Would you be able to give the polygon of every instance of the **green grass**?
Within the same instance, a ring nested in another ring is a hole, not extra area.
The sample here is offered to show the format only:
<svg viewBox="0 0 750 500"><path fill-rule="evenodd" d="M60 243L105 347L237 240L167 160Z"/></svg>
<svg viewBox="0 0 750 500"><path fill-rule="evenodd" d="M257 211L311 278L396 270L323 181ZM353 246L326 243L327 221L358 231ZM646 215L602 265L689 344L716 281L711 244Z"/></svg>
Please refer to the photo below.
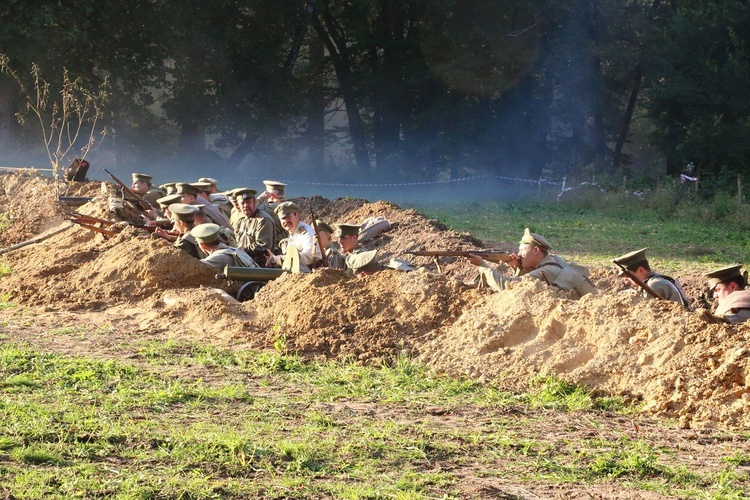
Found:
<svg viewBox="0 0 750 500"><path fill-rule="evenodd" d="M572 438L569 431L584 421L596 434L615 404L552 376L538 377L528 394L513 394L465 379L437 375L403 356L381 366L367 367L342 361L308 362L281 352L232 351L194 342L134 342L129 363L69 357L40 352L24 344L0 343L0 491L7 496L24 497L214 498L219 497L351 498L463 498L457 467L475 470L477 477L497 477L515 481L556 484L626 481L630 488L692 496L704 492L719 499L746 493L750 480L742 469L748 456L740 453L726 457L721 474L677 468L671 456L679 450L657 448L648 442L609 434L600 438ZM550 418L561 421L553 440L535 429L546 428Z"/></svg>

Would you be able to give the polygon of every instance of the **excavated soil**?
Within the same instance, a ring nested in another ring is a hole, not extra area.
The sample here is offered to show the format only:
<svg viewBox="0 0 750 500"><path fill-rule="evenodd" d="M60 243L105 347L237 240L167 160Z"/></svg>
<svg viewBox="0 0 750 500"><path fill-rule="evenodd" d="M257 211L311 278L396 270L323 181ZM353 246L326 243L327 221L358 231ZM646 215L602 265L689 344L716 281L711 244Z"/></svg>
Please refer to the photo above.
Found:
<svg viewBox="0 0 750 500"><path fill-rule="evenodd" d="M348 199L296 199L308 221L313 210L317 218L331 222L359 223L372 216L385 216L393 227L364 245L378 250L382 263L394 257L409 260L420 269L409 273L388 270L356 280L337 270L322 269L306 275L286 275L266 285L251 302L237 303L217 289L230 290L231 284L216 278L215 271L142 230L128 227L112 238L90 231L64 220L70 210L116 221L107 208L112 186L95 182L72 186L65 195L94 198L76 210L55 202L55 192L49 180L33 174L0 175L0 212L11 224L0 231L0 245L6 248L46 232L62 231L46 239L5 253L0 261L13 271L0 279L0 297L24 307L24 312L8 309L2 312L8 318L32 311L39 326L61 320L95 324L110 322L128 326L135 335L163 334L230 345L272 348L282 339L287 349L311 357L344 357L378 364L400 354L412 356L440 372L486 380L523 391L534 376L552 373L602 394L620 395L643 402L644 412L678 420L685 427L749 428L750 424L750 356L747 349L750 325L727 325L713 319L704 308L692 313L672 303L648 300L623 292L610 267L592 268L592 278L602 293L576 301L540 282L523 283L503 292L479 290L467 284L476 273L464 259L441 259L442 275L429 258L409 256L410 251L441 248L473 249L483 245L470 235L457 233L413 210L405 210L391 203ZM690 297L697 305L702 279L697 276L680 276ZM507 241L496 246L510 250L516 245Z"/></svg>

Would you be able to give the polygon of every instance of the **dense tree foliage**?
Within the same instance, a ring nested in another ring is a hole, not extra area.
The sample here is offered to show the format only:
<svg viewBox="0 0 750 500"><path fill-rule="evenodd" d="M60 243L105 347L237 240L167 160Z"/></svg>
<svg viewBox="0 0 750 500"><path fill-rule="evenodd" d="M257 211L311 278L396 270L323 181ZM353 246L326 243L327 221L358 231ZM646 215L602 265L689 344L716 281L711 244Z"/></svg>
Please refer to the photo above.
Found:
<svg viewBox="0 0 750 500"><path fill-rule="evenodd" d="M658 147L671 174L679 173L686 162L694 162L704 178L749 173L747 137L750 130L750 105L747 100L750 71L750 7L746 1L672 0L386 0L231 0L201 1L133 0L124 2L9 0L0 11L0 49L21 76L36 62L54 90L65 68L95 89L107 78L111 85L111 98L105 120L112 133L99 152L107 161L126 166L197 162L217 168L263 167L287 174L303 171L346 177L446 178L481 172L531 177L624 173L623 169L655 169L633 156L633 141ZM33 130L20 129L13 115L23 109L23 100L9 76L0 74L0 139L6 162L23 162L38 140Z"/></svg>

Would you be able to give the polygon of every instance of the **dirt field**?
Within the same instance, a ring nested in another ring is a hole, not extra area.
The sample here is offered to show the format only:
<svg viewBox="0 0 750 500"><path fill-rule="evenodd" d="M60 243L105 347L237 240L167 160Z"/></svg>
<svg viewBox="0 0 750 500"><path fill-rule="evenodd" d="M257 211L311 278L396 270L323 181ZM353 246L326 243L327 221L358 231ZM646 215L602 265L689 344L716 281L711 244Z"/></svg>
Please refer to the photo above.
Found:
<svg viewBox="0 0 750 500"><path fill-rule="evenodd" d="M348 357L371 363L405 352L438 371L481 379L500 378L505 386L522 390L534 374L551 372L600 393L619 395L644 402L647 416L677 419L683 428L747 429L750 425L750 356L748 349L750 325L727 325L714 320L705 309L689 312L673 303L646 301L622 291L611 268L594 268L591 275L601 294L575 301L541 283L527 283L501 293L476 289L466 284L474 275L473 267L461 259L444 259L440 275L428 258L408 256L408 251L441 248L474 249L482 243L468 235L458 234L412 210L405 210L386 202L369 203L363 200L296 199L305 214L313 206L318 218L331 222L359 223L375 214L387 217L393 227L364 246L378 249L381 263L398 256L422 267L415 272L386 271L357 280L335 270L322 270L304 275L285 275L263 288L254 301L235 303L215 291L228 285L215 277L214 270L140 229L128 228L111 239L65 221L66 207L56 203L52 183L38 175L0 175L0 210L13 224L0 232L0 247L7 247L43 233L71 226L53 237L2 255L13 273L0 279L0 295L34 313L36 329L57 328L63 325L109 323L135 335L188 338L224 345L271 347L283 335L288 349L312 357ZM108 209L108 194L114 188L93 182L71 188L65 195L95 197L76 211L116 221ZM117 355L106 342L60 342L47 348L96 356ZM701 276L680 276L692 300L698 300ZM2 313L9 320L21 312L10 308ZM33 331L25 327L16 333L33 337ZM516 242L499 242L510 250Z"/></svg>

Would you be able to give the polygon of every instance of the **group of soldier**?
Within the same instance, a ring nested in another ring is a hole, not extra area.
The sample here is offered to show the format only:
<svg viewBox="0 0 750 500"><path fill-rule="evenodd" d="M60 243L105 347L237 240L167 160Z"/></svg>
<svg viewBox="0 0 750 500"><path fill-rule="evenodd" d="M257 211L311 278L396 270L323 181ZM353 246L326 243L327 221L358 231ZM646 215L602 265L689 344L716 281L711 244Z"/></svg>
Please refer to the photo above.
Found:
<svg viewBox="0 0 750 500"><path fill-rule="evenodd" d="M375 272L384 267L377 262L376 250L366 251L359 247L360 224L337 223L332 226L318 219L311 225L303 222L299 206L285 199L285 184L277 181L264 181L265 190L261 193L246 187L219 192L216 179L202 178L193 183L170 183L156 187L151 184L152 176L134 172L132 190L158 210L148 213L153 219L150 224L159 225L164 221L171 221L172 230L157 228L154 233L209 265L219 269L229 266L250 267L283 267L296 272L308 272L322 265L359 276ZM510 254L506 264L515 271L512 276L501 273L478 255L469 253L467 259L479 270L479 284L499 290L505 289L520 281L535 279L569 292L576 298L597 293L597 289L589 279L589 269L551 253L552 246L543 236L526 229L520 241L517 253ZM621 275L634 291L646 297L673 301L689 308L689 302L677 279L652 271L644 248L613 259ZM713 295L716 315L731 323L743 322L750 318L750 291L747 287L747 276L739 264L706 273L708 293Z"/></svg>
<svg viewBox="0 0 750 500"><path fill-rule="evenodd" d="M131 190L153 208L143 215L148 219L147 225L155 226L153 234L172 242L175 246L214 268L221 269L227 266L242 267L286 268L294 272L308 272L326 262L328 267L345 270L355 275L367 274L376 270L375 251L365 251L358 247L359 225L342 223L331 225L318 219L311 225L303 221L299 205L285 199L285 183L271 180L264 181L265 190L259 194L257 190L245 187L219 192L216 179L202 177L196 182L169 183L156 186L152 184L152 175L133 172Z"/></svg>

